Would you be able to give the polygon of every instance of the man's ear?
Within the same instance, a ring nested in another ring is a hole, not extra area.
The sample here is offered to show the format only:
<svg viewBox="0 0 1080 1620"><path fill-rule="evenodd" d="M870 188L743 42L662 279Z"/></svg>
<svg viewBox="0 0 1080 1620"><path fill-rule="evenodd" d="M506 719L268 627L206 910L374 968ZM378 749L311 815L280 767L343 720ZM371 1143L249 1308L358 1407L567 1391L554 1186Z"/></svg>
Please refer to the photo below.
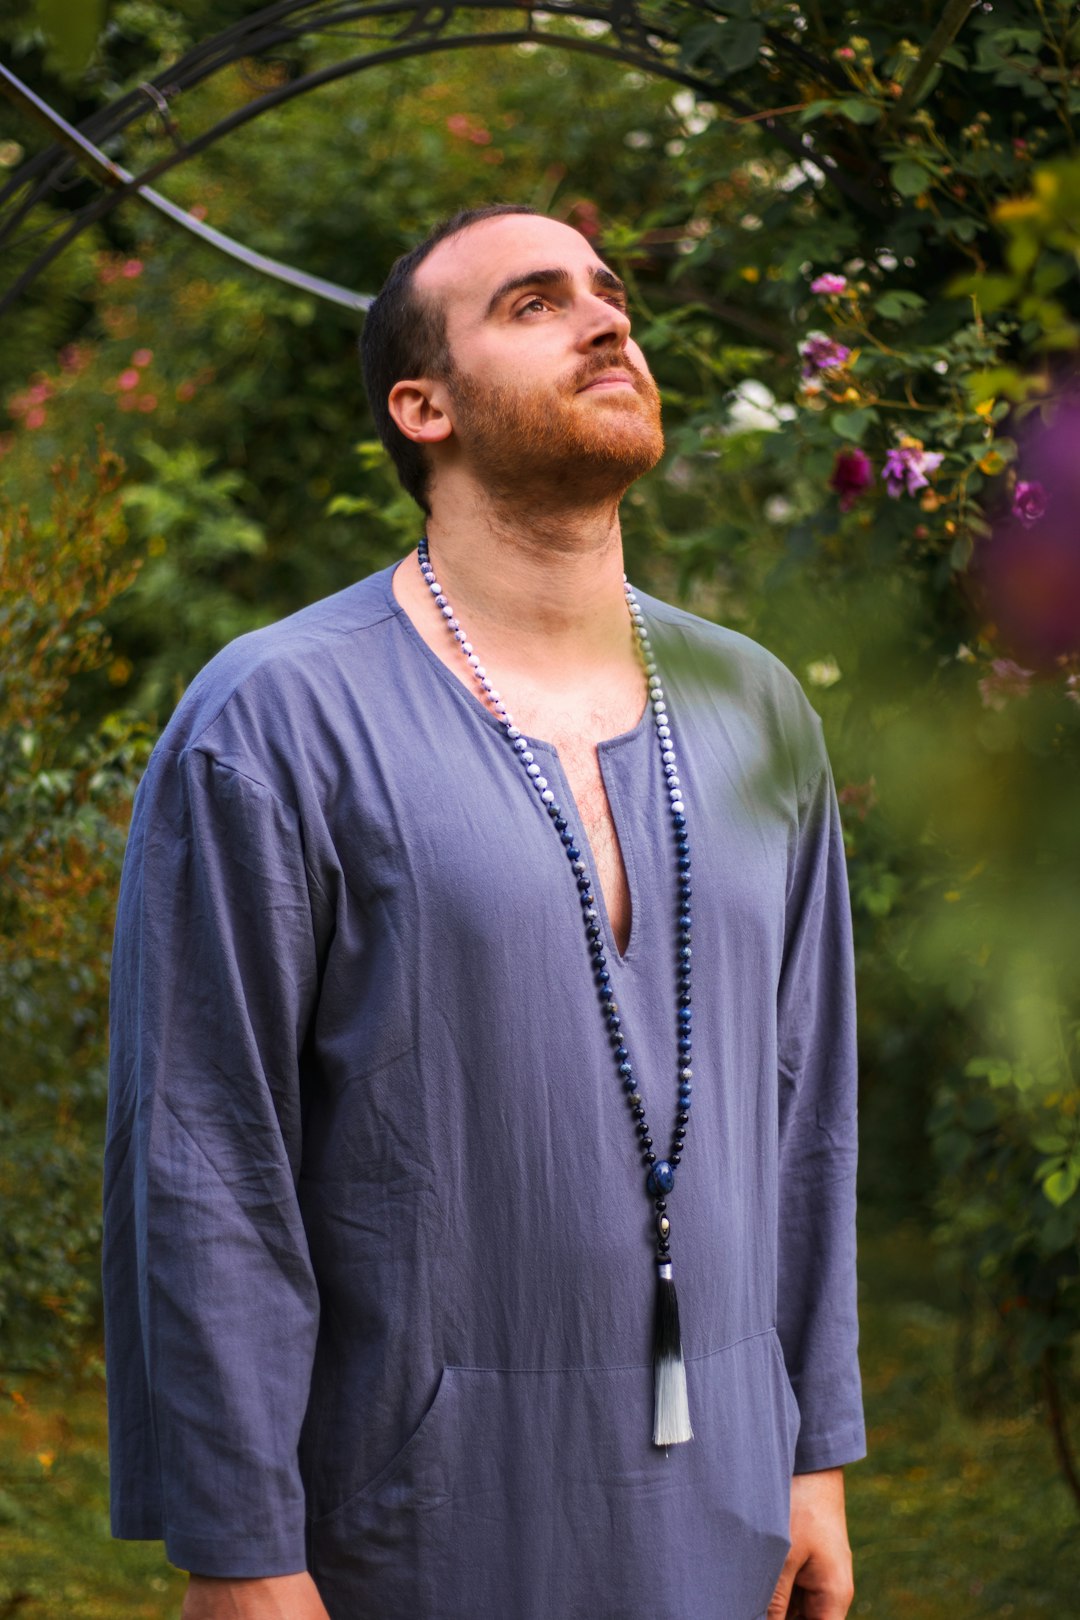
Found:
<svg viewBox="0 0 1080 1620"><path fill-rule="evenodd" d="M393 420L403 435L417 444L432 444L446 440L453 433L453 425L445 410L446 392L440 384L422 378L397 381L388 395L388 407Z"/></svg>

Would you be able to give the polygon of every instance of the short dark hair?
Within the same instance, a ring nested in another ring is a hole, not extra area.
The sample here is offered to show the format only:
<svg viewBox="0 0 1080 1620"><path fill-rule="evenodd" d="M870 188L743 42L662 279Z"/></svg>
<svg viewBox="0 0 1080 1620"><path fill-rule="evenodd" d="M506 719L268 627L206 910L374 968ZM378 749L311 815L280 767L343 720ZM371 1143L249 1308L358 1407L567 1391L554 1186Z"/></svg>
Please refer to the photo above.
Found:
<svg viewBox="0 0 1080 1620"><path fill-rule="evenodd" d="M453 364L447 341L446 313L441 303L418 295L414 280L415 270L441 242L487 219L513 214L536 215L539 210L523 205L500 204L460 211L439 224L422 242L395 261L384 284L366 315L360 345L364 380L378 436L394 462L401 485L429 514L430 463L424 449L403 435L392 418L387 401L391 389L400 379L423 376L445 379L452 374Z"/></svg>

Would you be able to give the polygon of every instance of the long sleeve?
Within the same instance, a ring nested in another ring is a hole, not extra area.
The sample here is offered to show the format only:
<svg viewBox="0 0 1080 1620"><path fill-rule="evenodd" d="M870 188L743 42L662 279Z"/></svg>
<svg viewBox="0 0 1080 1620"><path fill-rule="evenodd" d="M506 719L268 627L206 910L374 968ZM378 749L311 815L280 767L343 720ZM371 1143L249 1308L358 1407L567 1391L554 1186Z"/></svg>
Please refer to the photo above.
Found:
<svg viewBox="0 0 1080 1620"><path fill-rule="evenodd" d="M274 1575L305 1568L304 1493L296 1460L318 1321L318 1298L295 1190L300 1162L301 1054L318 989L312 894L295 813L266 789L195 747L176 753L159 747L139 792L122 883L114 953L109 1121L105 1179L104 1271L114 1534L164 1540L169 1558L182 1568L218 1576Z"/></svg>
<svg viewBox="0 0 1080 1620"><path fill-rule="evenodd" d="M804 1473L857 1460L866 1452L857 1352L855 1245L856 1102L857 1061L851 925L842 836L830 772L824 764L806 782L800 794L798 828L790 861L784 956L778 994L779 1134L778 1332L802 1419L794 1470Z"/></svg>

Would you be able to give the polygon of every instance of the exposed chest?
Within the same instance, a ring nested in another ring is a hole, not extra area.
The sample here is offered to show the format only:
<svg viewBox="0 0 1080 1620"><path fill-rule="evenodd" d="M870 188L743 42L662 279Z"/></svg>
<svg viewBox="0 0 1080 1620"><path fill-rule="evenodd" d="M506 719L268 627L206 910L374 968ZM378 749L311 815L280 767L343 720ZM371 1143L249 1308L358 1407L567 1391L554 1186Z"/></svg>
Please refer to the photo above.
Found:
<svg viewBox="0 0 1080 1620"><path fill-rule="evenodd" d="M618 830L600 764L597 743L632 730L638 722L644 700L644 688L633 678L577 715L542 705L529 705L519 719L523 730L553 742L576 805L578 821L590 847L595 875L603 895L613 933L620 952L626 949L631 927L631 897Z"/></svg>

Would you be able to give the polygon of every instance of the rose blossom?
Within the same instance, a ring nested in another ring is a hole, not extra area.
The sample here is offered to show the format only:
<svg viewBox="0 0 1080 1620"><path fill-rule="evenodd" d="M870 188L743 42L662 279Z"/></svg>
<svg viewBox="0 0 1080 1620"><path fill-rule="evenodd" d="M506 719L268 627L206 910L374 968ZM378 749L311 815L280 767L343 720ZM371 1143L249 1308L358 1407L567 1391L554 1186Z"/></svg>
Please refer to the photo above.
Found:
<svg viewBox="0 0 1080 1620"><path fill-rule="evenodd" d="M873 467L869 457L858 447L837 451L828 487L838 494L840 509L845 512L851 509L860 496L872 485Z"/></svg>
<svg viewBox="0 0 1080 1620"><path fill-rule="evenodd" d="M1036 481L1018 481L1015 488L1012 506L1012 514L1018 518L1025 527L1031 527L1043 517L1047 509L1048 499L1044 486Z"/></svg>
<svg viewBox="0 0 1080 1620"><path fill-rule="evenodd" d="M810 285L810 293L830 296L842 294L847 289L847 278L841 275L830 273L822 273Z"/></svg>
<svg viewBox="0 0 1080 1620"><path fill-rule="evenodd" d="M807 380L815 378L818 373L839 369L845 364L850 355L850 349L821 333L811 333L805 340L801 348L803 362L802 377Z"/></svg>
<svg viewBox="0 0 1080 1620"><path fill-rule="evenodd" d="M928 485L927 473L937 470L944 458L943 453L925 451L919 441L909 441L899 447L888 450L881 476L886 485L887 494L892 498L899 498L905 491L910 496Z"/></svg>

